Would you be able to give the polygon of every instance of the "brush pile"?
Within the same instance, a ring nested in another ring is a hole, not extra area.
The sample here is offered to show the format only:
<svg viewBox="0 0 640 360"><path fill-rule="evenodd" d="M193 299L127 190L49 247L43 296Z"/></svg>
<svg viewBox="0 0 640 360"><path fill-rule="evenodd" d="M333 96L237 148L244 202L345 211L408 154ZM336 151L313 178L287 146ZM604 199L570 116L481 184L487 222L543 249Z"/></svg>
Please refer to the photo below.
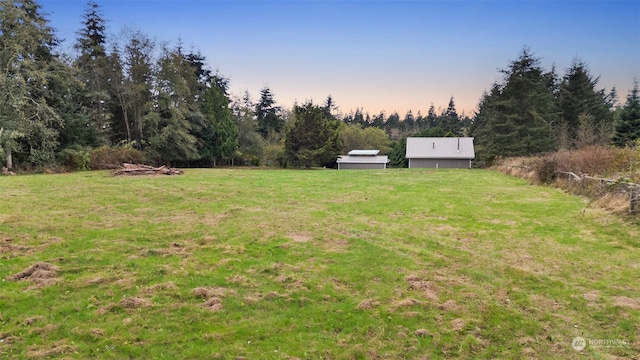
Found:
<svg viewBox="0 0 640 360"><path fill-rule="evenodd" d="M164 166L158 167L154 167L146 165L137 164L123 163L122 167L114 171L113 176L127 175L131 176L138 175L180 175L185 173L181 170L176 168L172 168Z"/></svg>

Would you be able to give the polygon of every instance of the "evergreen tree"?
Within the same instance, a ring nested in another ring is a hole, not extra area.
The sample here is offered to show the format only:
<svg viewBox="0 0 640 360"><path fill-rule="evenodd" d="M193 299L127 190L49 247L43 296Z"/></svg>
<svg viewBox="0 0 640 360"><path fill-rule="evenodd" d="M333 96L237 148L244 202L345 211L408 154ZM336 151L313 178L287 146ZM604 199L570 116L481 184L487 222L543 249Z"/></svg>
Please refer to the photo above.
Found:
<svg viewBox="0 0 640 360"><path fill-rule="evenodd" d="M332 97L331 95L328 95L323 105L324 116L328 119L332 119L333 120L337 119L337 117L334 113L338 110L338 106L336 106L335 102Z"/></svg>
<svg viewBox="0 0 640 360"><path fill-rule="evenodd" d="M128 117L131 121L133 138L137 147L143 150L146 138L144 117L152 112L153 107L152 90L154 78L154 71L152 53L155 47L154 43L150 38L140 31L132 33L124 49L124 67L125 71L124 88L124 95L126 99Z"/></svg>
<svg viewBox="0 0 640 360"><path fill-rule="evenodd" d="M408 168L408 160L406 157L406 137L400 140L392 143L391 150L389 157L389 165L394 168Z"/></svg>
<svg viewBox="0 0 640 360"><path fill-rule="evenodd" d="M214 86L205 92L204 101L201 106L203 114L207 117L207 125L204 132L205 147L202 153L204 159L208 159L215 167L218 159L232 158L238 147L238 128L232 117L231 109L229 107L229 100L222 87Z"/></svg>
<svg viewBox="0 0 640 360"><path fill-rule="evenodd" d="M204 126L204 117L197 112L193 90L189 85L196 76L192 66L183 56L178 49L172 51L163 46L163 53L158 62L158 70L155 80L156 103L154 107L155 111L144 116L147 146L145 150L149 158L158 163L167 163L186 162L198 159L200 155L197 147L197 138L192 134L200 129L194 129L194 125Z"/></svg>
<svg viewBox="0 0 640 360"><path fill-rule="evenodd" d="M560 139L560 147L567 148L574 148L598 144L602 145L608 143L610 135L613 130L613 114L611 110L612 105L609 98L604 94L604 90L596 90L598 79L591 76L587 67L582 61L575 59L559 86L558 105L560 113L559 125Z"/></svg>
<svg viewBox="0 0 640 360"><path fill-rule="evenodd" d="M461 133L461 128L460 119L458 115L456 110L453 95L450 99L447 109L443 113L438 120L438 126L448 133L454 136L459 136Z"/></svg>
<svg viewBox="0 0 640 360"><path fill-rule="evenodd" d="M257 132L257 124L255 118L254 110L255 106L252 101L248 91L245 91L243 97L233 102L232 109L232 114L238 130L238 150L242 158L246 160L253 160L255 164L262 155L262 151L264 144L264 140L261 135Z"/></svg>
<svg viewBox="0 0 640 360"><path fill-rule="evenodd" d="M106 42L106 22L100 12L99 4L93 2L89 2L83 16L82 28L77 32L78 36L74 47L80 53L75 63L78 70L78 76L84 87L84 97L81 104L87 108L88 123L99 136L102 143L107 144L110 136L109 129L110 121L109 117L110 99L107 82L109 81L110 75L107 56L105 48Z"/></svg>
<svg viewBox="0 0 640 360"><path fill-rule="evenodd" d="M387 118L382 127L388 131L389 132L393 129L397 129L400 125L400 118L398 113L394 112Z"/></svg>
<svg viewBox="0 0 640 360"><path fill-rule="evenodd" d="M308 170L313 165L322 165L335 161L341 149L338 129L340 125L339 121L329 119L325 117L323 108L309 102L301 106L296 105L293 110L294 118L292 126L287 129L285 139L285 151L287 159L298 165L304 165Z"/></svg>
<svg viewBox="0 0 640 360"><path fill-rule="evenodd" d="M439 126L438 117L436 113L435 107L433 103L429 107L426 119L426 124L425 124L427 128L431 127L435 127Z"/></svg>
<svg viewBox="0 0 640 360"><path fill-rule="evenodd" d="M552 73L545 73L539 64L539 59L534 57L528 48L524 48L518 59L511 62L508 68L502 71L504 79L502 84L495 84L490 93L484 95L475 118L472 134L476 139L478 157L481 162L491 162L499 156L525 156L550 151L554 146L552 127L557 118L557 111L554 104L554 96L552 86Z"/></svg>
<svg viewBox="0 0 640 360"><path fill-rule="evenodd" d="M400 130L403 131L413 131L416 121L416 119L413 114L411 110L409 110L405 115L404 119L403 120L400 125Z"/></svg>
<svg viewBox="0 0 640 360"><path fill-rule="evenodd" d="M281 133L284 127L284 120L279 116L280 108L275 105L274 95L268 87L264 87L261 91L260 99L255 108L256 119L258 126L258 132L266 139L270 133Z"/></svg>
<svg viewBox="0 0 640 360"><path fill-rule="evenodd" d="M634 86L627 97L625 104L622 108L617 122L615 128L615 134L613 138L614 145L622 147L622 146L629 145L640 139L640 95L638 87L638 82L634 80Z"/></svg>
<svg viewBox="0 0 640 360"><path fill-rule="evenodd" d="M133 136L134 130L130 115L130 104L131 100L128 95L130 91L130 81L126 76L123 62L118 47L114 46L107 58L107 64L110 77L107 86L108 91L112 100L110 104L110 113L111 117L110 126L110 132L112 143L118 144L124 142L130 144L134 140Z"/></svg>

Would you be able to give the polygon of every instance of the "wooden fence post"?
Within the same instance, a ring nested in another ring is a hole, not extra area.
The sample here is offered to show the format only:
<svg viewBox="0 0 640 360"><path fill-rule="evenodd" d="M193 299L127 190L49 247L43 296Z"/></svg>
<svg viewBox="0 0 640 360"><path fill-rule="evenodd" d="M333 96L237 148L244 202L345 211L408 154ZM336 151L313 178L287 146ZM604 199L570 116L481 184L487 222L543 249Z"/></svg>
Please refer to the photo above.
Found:
<svg viewBox="0 0 640 360"><path fill-rule="evenodd" d="M629 189L629 197L630 195L629 204L629 212L632 214L636 212L640 211L640 186L630 186Z"/></svg>

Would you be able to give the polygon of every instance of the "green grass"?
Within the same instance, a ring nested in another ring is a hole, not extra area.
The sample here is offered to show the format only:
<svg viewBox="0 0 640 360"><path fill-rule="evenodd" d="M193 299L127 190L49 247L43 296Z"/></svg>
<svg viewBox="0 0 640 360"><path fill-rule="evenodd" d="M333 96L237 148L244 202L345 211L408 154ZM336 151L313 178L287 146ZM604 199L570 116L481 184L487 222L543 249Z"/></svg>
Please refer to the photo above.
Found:
<svg viewBox="0 0 640 360"><path fill-rule="evenodd" d="M555 189L528 185L524 181L488 171L404 170L367 171L219 170L187 170L185 175L173 177L111 177L107 172L0 177L0 358L203 359L264 359L511 358L604 359L635 356L640 349L640 227L592 209L583 212L586 202ZM623 347L588 346L580 353L570 346L574 338L624 340ZM38 262L49 264L53 270L16 281L11 277Z"/></svg>

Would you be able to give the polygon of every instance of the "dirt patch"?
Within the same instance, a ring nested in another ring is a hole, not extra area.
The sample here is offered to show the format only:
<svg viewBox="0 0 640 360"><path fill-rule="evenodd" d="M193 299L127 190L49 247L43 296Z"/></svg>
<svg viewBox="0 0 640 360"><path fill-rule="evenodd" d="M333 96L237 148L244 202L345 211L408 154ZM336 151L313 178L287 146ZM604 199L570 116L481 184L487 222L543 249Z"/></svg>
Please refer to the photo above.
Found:
<svg viewBox="0 0 640 360"><path fill-rule="evenodd" d="M29 326L36 322L43 320L45 318L42 316L33 316L35 317L30 317L23 320L22 325L27 326Z"/></svg>
<svg viewBox="0 0 640 360"><path fill-rule="evenodd" d="M640 299L636 298L637 299L627 297L625 296L614 297L615 302L615 306L624 307L629 308L635 310L639 310L640 308Z"/></svg>
<svg viewBox="0 0 640 360"><path fill-rule="evenodd" d="M151 249L143 251L142 256L150 256L159 255L163 257L174 256L182 256L187 257L193 255L189 251L188 247L182 244L175 242L170 243L168 248L158 249Z"/></svg>
<svg viewBox="0 0 640 360"><path fill-rule="evenodd" d="M49 324L43 327L32 328L31 333L36 334L37 334L41 337L43 337L58 329L60 325L53 324Z"/></svg>
<svg viewBox="0 0 640 360"><path fill-rule="evenodd" d="M394 308L408 307L418 305L422 304L421 303L419 300L412 298L408 298L397 301L393 305Z"/></svg>
<svg viewBox="0 0 640 360"><path fill-rule="evenodd" d="M174 290L178 290L179 288L172 282L166 282L168 283L163 283L150 286L145 288L140 291L141 294L147 295L151 295L155 294L159 292L164 292L169 290L173 291Z"/></svg>
<svg viewBox="0 0 640 360"><path fill-rule="evenodd" d="M356 306L357 309L369 310L380 305L380 302L376 300L372 299L365 299Z"/></svg>
<svg viewBox="0 0 640 360"><path fill-rule="evenodd" d="M55 284L59 281L58 274L59 269L57 266L44 262L39 262L20 272L6 278L10 281L19 281L24 280L31 281L35 285L42 287Z"/></svg>
<svg viewBox="0 0 640 360"><path fill-rule="evenodd" d="M444 303L445 304L440 305L440 309L447 311L455 311L459 309L459 307L455 301L456 300L449 300Z"/></svg>
<svg viewBox="0 0 640 360"><path fill-rule="evenodd" d="M199 287L192 290L192 294L193 294L197 297L204 298L219 297L223 297L229 293L235 293L234 291L221 287Z"/></svg>
<svg viewBox="0 0 640 360"><path fill-rule="evenodd" d="M119 305L126 309L133 309L137 308L148 307L152 305L151 301L147 299L135 297L131 297L131 298L124 299L119 302Z"/></svg>
<svg viewBox="0 0 640 360"><path fill-rule="evenodd" d="M223 310L222 298L228 294L236 294L236 292L222 287L198 287L191 292L197 297L208 299L199 306L201 307L214 312Z"/></svg>
<svg viewBox="0 0 640 360"><path fill-rule="evenodd" d="M200 306L202 307L213 312L219 311L223 309L222 301L220 298L216 297L211 297Z"/></svg>
<svg viewBox="0 0 640 360"><path fill-rule="evenodd" d="M455 331L461 331L464 327L465 323L464 320L460 319L461 318L457 318L451 321L451 329Z"/></svg>
<svg viewBox="0 0 640 360"><path fill-rule="evenodd" d="M52 344L52 348L46 349L40 349L39 347L35 346L30 347L27 351L26 354L28 358L35 358L44 359L49 357L58 355L62 354L73 353L76 349L76 345L69 345L65 343L65 339Z"/></svg>
<svg viewBox="0 0 640 360"><path fill-rule="evenodd" d="M583 298L589 302L593 302L597 300L599 295L599 292L596 290L594 290L583 294Z"/></svg>
<svg viewBox="0 0 640 360"><path fill-rule="evenodd" d="M552 310L555 312L561 309L562 305L557 301L553 299L547 298L541 295L531 295L530 299L539 306L540 309L548 310Z"/></svg>
<svg viewBox="0 0 640 360"><path fill-rule="evenodd" d="M100 338L105 336L105 332L103 329L97 328L95 328L91 330L91 335L95 338Z"/></svg>
<svg viewBox="0 0 640 360"><path fill-rule="evenodd" d="M253 287L254 285L252 281L248 278L244 276L240 275L235 275L230 277L226 278L226 280L232 283L238 284L242 286L249 287Z"/></svg>
<svg viewBox="0 0 640 360"><path fill-rule="evenodd" d="M32 250L31 246L22 245L6 244L0 243L0 258L13 258L13 257L26 255Z"/></svg>
<svg viewBox="0 0 640 360"><path fill-rule="evenodd" d="M0 346L5 345L12 344L17 342L22 339L21 338L17 336L6 335L4 334L0 334L0 340L3 340L0 342Z"/></svg>
<svg viewBox="0 0 640 360"><path fill-rule="evenodd" d="M293 233L295 234L291 234L287 237L291 238L294 242L305 243L310 241L314 238L311 235L303 233Z"/></svg>
<svg viewBox="0 0 640 360"><path fill-rule="evenodd" d="M409 284L408 290L413 290L422 291L425 296L429 299L438 301L437 293L434 285L429 281L423 279L415 275L410 275L405 277L405 281Z"/></svg>

